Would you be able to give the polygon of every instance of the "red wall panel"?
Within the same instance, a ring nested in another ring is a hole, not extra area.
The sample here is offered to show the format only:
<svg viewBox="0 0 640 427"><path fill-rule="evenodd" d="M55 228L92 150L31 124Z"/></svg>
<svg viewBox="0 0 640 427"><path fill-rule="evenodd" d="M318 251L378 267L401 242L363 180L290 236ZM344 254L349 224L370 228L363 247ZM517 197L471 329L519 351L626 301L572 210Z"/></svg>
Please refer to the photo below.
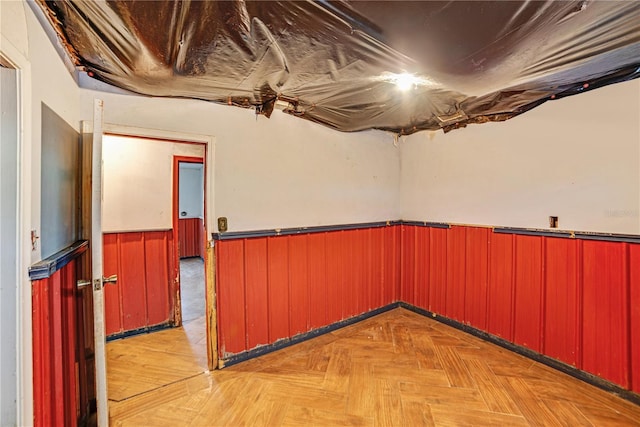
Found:
<svg viewBox="0 0 640 427"><path fill-rule="evenodd" d="M77 426L78 398L76 384L79 380L76 368L78 354L76 352L76 263L74 259L48 278L32 282L33 380L34 426Z"/></svg>
<svg viewBox="0 0 640 427"><path fill-rule="evenodd" d="M488 322L488 331L493 334L510 341L513 341L513 312L514 256L514 236L509 234L494 234L491 237L491 245L489 257Z"/></svg>
<svg viewBox="0 0 640 427"><path fill-rule="evenodd" d="M53 421L56 409L53 397L55 393L53 384L51 367L49 355L51 351L51 340L49 331L50 319L50 283L49 278L32 282L32 301L33 365L34 382L33 386L34 404L34 425L43 426L55 425Z"/></svg>
<svg viewBox="0 0 640 427"><path fill-rule="evenodd" d="M371 266L370 278L371 288L370 309L380 307L384 305L385 277L384 271L385 269L385 259L384 246L385 238L384 229L371 229L371 234L369 247L371 258L370 264Z"/></svg>
<svg viewBox="0 0 640 427"><path fill-rule="evenodd" d="M579 247L580 241L572 239L548 238L544 241L546 245L545 258L546 296L544 303L545 313L544 346L545 354L569 364L580 367L580 357L579 350L580 346L581 304L580 276L581 272L579 262Z"/></svg>
<svg viewBox="0 0 640 427"><path fill-rule="evenodd" d="M637 393L640 393L640 244L630 244L629 247L630 293L630 325L631 331L630 335L631 351L631 389Z"/></svg>
<svg viewBox="0 0 640 427"><path fill-rule="evenodd" d="M294 335L308 331L309 319L309 309L308 268L307 245L307 235L300 235L298 236L289 236L289 286L290 304L289 308L290 322L290 334Z"/></svg>
<svg viewBox="0 0 640 427"><path fill-rule="evenodd" d="M108 285L104 287L105 319L105 334L109 336L123 331L122 319L121 288L121 284L117 283L114 285ZM107 277L118 274L120 270L119 262L118 241L118 234L105 234L103 237L103 272L105 277Z"/></svg>
<svg viewBox="0 0 640 427"><path fill-rule="evenodd" d="M466 239L466 227L455 226L450 228L447 232L446 290L445 305L446 308L443 314L452 319L462 322L464 321L465 299L465 291L466 251L465 247Z"/></svg>
<svg viewBox="0 0 640 427"><path fill-rule="evenodd" d="M489 243L489 234L490 230L486 228L475 228L471 227L467 229L466 238L466 261L465 284L465 322L475 327L483 330L487 330L487 309L488 287Z"/></svg>
<svg viewBox="0 0 640 427"><path fill-rule="evenodd" d="M416 267L419 262L416 258L416 236L418 229L418 227L406 225L401 226L402 234L402 278L400 292L400 299L408 303L416 305L415 293L416 275Z"/></svg>
<svg viewBox="0 0 640 427"><path fill-rule="evenodd" d="M274 342L280 339L290 337L289 316L289 271L288 266L289 262L288 239L277 237L267 237L268 247L268 270L269 318L270 342ZM218 242L218 245L224 246L229 242Z"/></svg>
<svg viewBox="0 0 640 427"><path fill-rule="evenodd" d="M640 275L640 246L617 242L601 242L566 238L498 233L486 228L457 226L448 228L401 225L357 230L347 230L289 236L217 241L220 336L223 357L312 330L400 300L462 322L591 372L625 387L640 388Z"/></svg>
<svg viewBox="0 0 640 427"><path fill-rule="evenodd" d="M360 242L364 259L362 275L362 288L364 291L362 301L361 312L367 312L374 308L379 307L373 305L374 294L373 296L375 286L372 282L372 274L374 269L373 260L372 235L375 230L369 229L364 229L359 231L361 232L361 242Z"/></svg>
<svg viewBox="0 0 640 427"><path fill-rule="evenodd" d="M399 253L396 246L400 243L397 233L388 233L389 226L379 228L348 230L296 235L217 241L216 246L220 356L224 358L265 344L292 337L380 307L396 300L399 277Z"/></svg>
<svg viewBox="0 0 640 427"><path fill-rule="evenodd" d="M157 231L129 232L121 233L108 233L103 236L104 276L118 275L118 281L114 284L108 284L104 286L105 302L105 327L107 336L113 335L171 322L174 320L175 293L173 276L174 262L173 236L171 230Z"/></svg>
<svg viewBox="0 0 640 427"><path fill-rule="evenodd" d="M536 236L516 235L515 240L516 249L515 264L514 333L514 342L539 352L542 352L542 338L543 312L542 308L543 296L543 276L542 237Z"/></svg>
<svg viewBox="0 0 640 427"><path fill-rule="evenodd" d="M309 322L310 329L315 329L329 324L327 311L328 307L327 260L326 262L327 255L326 250L325 233L316 233L308 236L308 273L309 299L310 303L309 310Z"/></svg>
<svg viewBox="0 0 640 427"><path fill-rule="evenodd" d="M203 220L200 218L185 218L178 220L178 230L179 250L180 258L190 257L194 257L198 256L204 258L204 229Z"/></svg>
<svg viewBox="0 0 640 427"><path fill-rule="evenodd" d="M145 258L144 262L146 285L146 308L148 317L147 321L148 325L155 325L167 321L167 316L172 307L171 300L170 278L171 274L170 266L168 262L155 262L155 260L167 260L171 259L169 236L166 232L159 231L155 232L146 232L144 238L144 250Z"/></svg>
<svg viewBox="0 0 640 427"><path fill-rule="evenodd" d="M218 246L217 255L219 275L218 284L218 323L220 330L224 331L219 340L219 350L221 355L237 353L246 349L246 340L245 293L244 282L245 278L244 271L244 240L234 240Z"/></svg>
<svg viewBox="0 0 640 427"><path fill-rule="evenodd" d="M629 353L630 349L629 336L628 265L628 244L594 241L583 241L583 248L583 351L582 369L621 385L625 388L629 388Z"/></svg>
<svg viewBox="0 0 640 427"><path fill-rule="evenodd" d="M401 226L394 226L392 227L384 227L382 231L384 238L382 250L384 254L384 280L383 305L389 304L400 299L401 273Z"/></svg>
<svg viewBox="0 0 640 427"><path fill-rule="evenodd" d="M268 318L268 307L265 303L268 299L267 264L267 243L265 239L249 239L244 242L244 264L246 287L252 291L246 293L246 313L247 335L247 345L252 348L269 342Z"/></svg>
<svg viewBox="0 0 640 427"><path fill-rule="evenodd" d="M442 314L446 313L447 257L447 229L434 228L430 228L429 245L429 310L435 313Z"/></svg>
<svg viewBox="0 0 640 427"><path fill-rule="evenodd" d="M327 282L327 318L328 324L334 323L342 319L343 305L343 297L345 289L343 274L344 266L347 261L341 249L343 232L332 232L325 235L326 243L325 250Z"/></svg>
<svg viewBox="0 0 640 427"><path fill-rule="evenodd" d="M79 342L77 335L76 314L76 299L77 291L76 268L76 261L73 260L70 267L61 269L61 321L62 331L63 353L61 373L64 383L65 401L65 417L70 420L69 424L75 425L79 414L78 401L78 390L75 385L79 383L76 358L80 353L76 354L76 343Z"/></svg>
<svg viewBox="0 0 640 427"><path fill-rule="evenodd" d="M415 284L415 289L414 293L415 297L414 302L415 305L424 309L428 309L429 305L429 255L430 246L429 233L429 229L424 227L414 227L416 232L415 253L415 272L414 276Z"/></svg>
<svg viewBox="0 0 640 427"><path fill-rule="evenodd" d="M343 231L342 252L343 261L342 268L343 286L344 286L342 319L351 317L356 314L358 310L357 305L357 299L356 286L355 282L357 275L361 268L361 258L357 256L356 237L352 230Z"/></svg>
<svg viewBox="0 0 640 427"><path fill-rule="evenodd" d="M50 316L51 324L56 326L50 329L52 347L51 351L48 355L52 365L52 370L53 384L56 391L53 397L56 409L55 415L56 424L60 423L64 419L65 409L63 401L58 399L58 395L65 392L64 387L64 363L63 355L65 344L63 340L63 329L62 306L61 296L63 283L60 280L65 270L60 270L49 278L50 284L50 294L49 294L51 306L50 311ZM68 423L63 424L68 426Z"/></svg>
<svg viewBox="0 0 640 427"><path fill-rule="evenodd" d="M123 233L120 237L119 247L120 263L121 268L118 275L119 283L124 284L121 288L122 299L123 327L125 331L137 329L147 324L146 319L146 281L144 247L143 233Z"/></svg>

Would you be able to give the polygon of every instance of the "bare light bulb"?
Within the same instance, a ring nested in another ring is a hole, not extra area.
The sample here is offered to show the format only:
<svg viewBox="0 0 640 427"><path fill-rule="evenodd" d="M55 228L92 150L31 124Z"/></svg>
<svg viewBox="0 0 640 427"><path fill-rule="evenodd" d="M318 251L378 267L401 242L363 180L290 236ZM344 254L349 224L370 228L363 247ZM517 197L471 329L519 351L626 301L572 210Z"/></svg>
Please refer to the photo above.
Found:
<svg viewBox="0 0 640 427"><path fill-rule="evenodd" d="M402 91L407 91L413 88L420 83L420 79L413 75L408 73L403 73L395 76L395 83L398 88Z"/></svg>
<svg viewBox="0 0 640 427"><path fill-rule="evenodd" d="M433 85L432 81L426 78L417 76L413 74L405 72L399 74L387 72L382 74L378 79L380 80L389 82L395 84L398 89L404 92L414 89L419 86L429 85Z"/></svg>

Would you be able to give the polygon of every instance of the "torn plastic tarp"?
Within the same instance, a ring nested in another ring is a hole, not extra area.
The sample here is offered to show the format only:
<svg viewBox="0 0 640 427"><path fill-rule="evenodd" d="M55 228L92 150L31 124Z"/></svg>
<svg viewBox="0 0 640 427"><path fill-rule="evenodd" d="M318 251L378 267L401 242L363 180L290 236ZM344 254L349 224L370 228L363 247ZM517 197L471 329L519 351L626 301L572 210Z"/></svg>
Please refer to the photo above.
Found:
<svg viewBox="0 0 640 427"><path fill-rule="evenodd" d="M407 135L419 130L454 129L472 123L505 120L553 99L640 76L640 2L579 1L515 2L488 1L454 2L414 1L349 2L307 1L50 1L38 0L56 29L74 62L91 76L118 87L150 96L194 98L250 108L268 117L276 105L288 113L347 132L375 128Z"/></svg>

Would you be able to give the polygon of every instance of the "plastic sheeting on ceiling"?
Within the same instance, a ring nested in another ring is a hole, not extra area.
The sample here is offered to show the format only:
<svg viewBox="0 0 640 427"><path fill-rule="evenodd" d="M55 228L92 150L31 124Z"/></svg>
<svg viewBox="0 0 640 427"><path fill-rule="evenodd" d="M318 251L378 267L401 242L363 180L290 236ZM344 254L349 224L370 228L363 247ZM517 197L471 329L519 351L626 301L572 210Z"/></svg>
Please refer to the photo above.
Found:
<svg viewBox="0 0 640 427"><path fill-rule="evenodd" d="M38 1L54 25L75 63L97 79L127 90L153 96L194 98L250 108L269 117L275 106L288 113L347 132L375 128L406 135L419 130L454 129L472 123L505 120L552 99L640 76L640 2L580 1L462 1L446 2L424 1L339 2L285 1Z"/></svg>

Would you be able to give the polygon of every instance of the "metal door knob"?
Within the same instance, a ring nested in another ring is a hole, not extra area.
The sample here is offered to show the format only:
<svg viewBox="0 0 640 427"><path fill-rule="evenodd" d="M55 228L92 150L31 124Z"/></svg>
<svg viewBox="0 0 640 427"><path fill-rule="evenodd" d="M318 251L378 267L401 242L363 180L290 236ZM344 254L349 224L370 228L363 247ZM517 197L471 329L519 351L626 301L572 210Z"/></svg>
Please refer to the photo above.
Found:
<svg viewBox="0 0 640 427"><path fill-rule="evenodd" d="M118 279L117 274L116 276L115 274L108 277L103 277L103 285L106 284L114 284L116 283Z"/></svg>

